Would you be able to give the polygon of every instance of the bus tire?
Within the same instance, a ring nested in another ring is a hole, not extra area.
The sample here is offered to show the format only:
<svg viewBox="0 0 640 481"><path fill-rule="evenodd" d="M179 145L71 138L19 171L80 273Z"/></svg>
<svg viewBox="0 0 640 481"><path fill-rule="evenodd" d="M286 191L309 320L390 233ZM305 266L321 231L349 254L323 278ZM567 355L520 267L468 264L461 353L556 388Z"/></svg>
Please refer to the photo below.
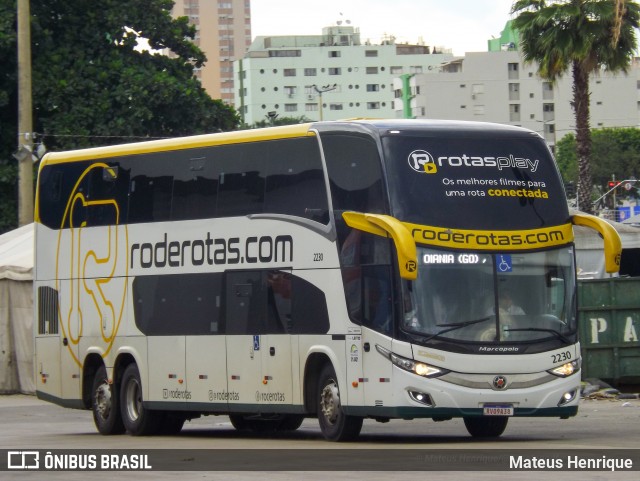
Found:
<svg viewBox="0 0 640 481"><path fill-rule="evenodd" d="M149 435L157 433L161 426L163 420L162 413L146 409L143 407L142 387L139 370L136 364L132 363L126 368L122 377L120 389L120 400L122 420L127 432L135 436L140 436Z"/></svg>
<svg viewBox="0 0 640 481"><path fill-rule="evenodd" d="M94 422L99 433L105 435L123 434L125 430L122 419L119 404L118 393L114 384L108 383L106 368L102 364L94 375L91 394L91 403Z"/></svg>
<svg viewBox="0 0 640 481"><path fill-rule="evenodd" d="M317 412L320 428L323 435L327 440L340 442L353 440L359 435L363 422L363 418L346 415L343 410L340 399L340 390L334 368L330 364L326 364L322 370L319 378L318 387Z"/></svg>
<svg viewBox="0 0 640 481"><path fill-rule="evenodd" d="M468 432L472 437L481 438L488 438L499 437L505 431L509 418L504 416L497 416L493 417L465 417L463 418L465 426Z"/></svg>

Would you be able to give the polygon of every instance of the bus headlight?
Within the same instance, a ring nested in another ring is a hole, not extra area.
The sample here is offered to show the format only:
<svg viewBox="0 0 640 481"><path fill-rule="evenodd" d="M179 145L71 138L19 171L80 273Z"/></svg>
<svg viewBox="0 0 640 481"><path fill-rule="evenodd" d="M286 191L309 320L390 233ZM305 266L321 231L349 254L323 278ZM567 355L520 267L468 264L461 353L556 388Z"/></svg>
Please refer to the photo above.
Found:
<svg viewBox="0 0 640 481"><path fill-rule="evenodd" d="M376 344L376 350L385 357L389 359L394 365L404 370L418 375L424 377L436 377L447 373L449 371L420 362L400 356L381 346Z"/></svg>
<svg viewBox="0 0 640 481"><path fill-rule="evenodd" d="M581 366L581 359L569 362L548 371L548 372L556 376L561 377L567 377L572 375L579 371Z"/></svg>

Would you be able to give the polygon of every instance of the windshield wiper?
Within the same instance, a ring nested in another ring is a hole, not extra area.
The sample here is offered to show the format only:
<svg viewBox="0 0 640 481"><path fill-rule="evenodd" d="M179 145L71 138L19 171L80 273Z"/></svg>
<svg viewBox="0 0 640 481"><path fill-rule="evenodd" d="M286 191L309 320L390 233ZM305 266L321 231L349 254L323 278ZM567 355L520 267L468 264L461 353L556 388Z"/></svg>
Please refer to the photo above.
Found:
<svg viewBox="0 0 640 481"><path fill-rule="evenodd" d="M572 341L570 340L558 331L553 329L545 328L503 328L503 331L509 332L524 331L543 332L547 332L552 334L567 344L572 344Z"/></svg>
<svg viewBox="0 0 640 481"><path fill-rule="evenodd" d="M436 326L441 327L447 327L447 329L444 329L428 337L422 339L423 343L448 332L456 330L465 327L490 320L495 316L491 315L480 319L472 320L456 323L436 324Z"/></svg>

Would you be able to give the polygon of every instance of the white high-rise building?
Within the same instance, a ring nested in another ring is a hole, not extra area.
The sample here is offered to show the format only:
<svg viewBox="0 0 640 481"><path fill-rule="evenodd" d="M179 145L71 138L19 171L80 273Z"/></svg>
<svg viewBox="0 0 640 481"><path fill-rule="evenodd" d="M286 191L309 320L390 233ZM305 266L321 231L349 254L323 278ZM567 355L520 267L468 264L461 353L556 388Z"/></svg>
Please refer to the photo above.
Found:
<svg viewBox="0 0 640 481"><path fill-rule="evenodd" d="M566 134L575 132L574 112L571 106L573 98L571 72L551 84L537 75L537 64L526 64L517 50L512 50L470 53L444 64L432 71L394 80L395 97L394 108L396 117L435 118L495 122L521 126L540 133L552 147ZM604 71L592 76L590 81L591 101L591 127L637 127L640 123L640 62L636 59L627 73L612 74Z"/></svg>
<svg viewBox="0 0 640 481"><path fill-rule="evenodd" d="M234 104L247 124L282 117L305 117L310 120L332 120L359 117L387 118L395 116L393 101L393 79L403 74L418 74L436 69L443 63L453 59L452 54L425 45L397 44L392 36L377 45L361 43L358 28L343 25L323 28L322 35L256 37L242 60L235 60L234 65L236 91Z"/></svg>

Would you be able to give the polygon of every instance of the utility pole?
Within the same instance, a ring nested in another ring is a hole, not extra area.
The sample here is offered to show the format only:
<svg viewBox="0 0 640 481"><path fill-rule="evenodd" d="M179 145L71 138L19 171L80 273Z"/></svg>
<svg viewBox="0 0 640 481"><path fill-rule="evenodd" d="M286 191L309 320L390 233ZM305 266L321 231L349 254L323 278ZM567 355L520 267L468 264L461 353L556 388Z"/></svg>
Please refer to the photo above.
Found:
<svg viewBox="0 0 640 481"><path fill-rule="evenodd" d="M18 203L18 221L20 226L33 222L34 206L33 179L33 163L32 90L31 58L30 19L30 0L17 0L18 77L18 151L14 156L18 161L19 196Z"/></svg>
<svg viewBox="0 0 640 481"><path fill-rule="evenodd" d="M318 103L319 109L319 120L322 121L323 119L323 114L322 95L323 93L337 89L337 84L330 85L326 85L322 87L318 87L315 83L312 86L318 95L319 99Z"/></svg>

